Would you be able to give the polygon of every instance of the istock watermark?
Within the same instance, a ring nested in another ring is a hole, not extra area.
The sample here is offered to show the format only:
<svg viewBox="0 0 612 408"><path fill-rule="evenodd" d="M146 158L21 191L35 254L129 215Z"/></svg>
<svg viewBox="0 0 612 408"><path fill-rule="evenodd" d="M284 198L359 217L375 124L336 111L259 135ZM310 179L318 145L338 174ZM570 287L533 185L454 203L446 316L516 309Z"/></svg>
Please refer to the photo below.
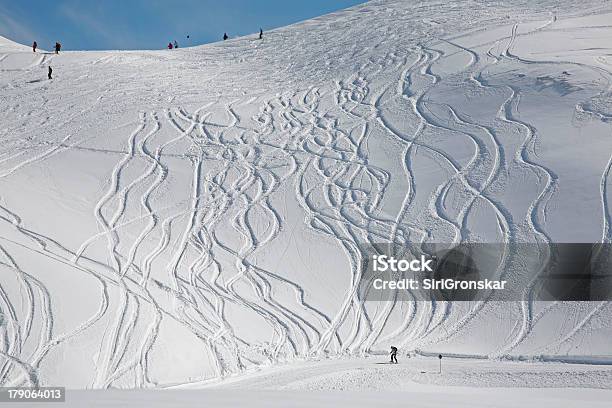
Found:
<svg viewBox="0 0 612 408"><path fill-rule="evenodd" d="M435 259L427 259L425 255L421 255L419 259L397 259L393 256L381 255L372 255L373 266L373 270L377 272L384 272L388 270L395 272L404 272L408 271L419 272L433 272L432 265Z"/></svg>
<svg viewBox="0 0 612 408"><path fill-rule="evenodd" d="M361 247L363 263L358 290L359 297L366 301L408 300L413 301L484 301L551 300L587 301L612 300L612 246L604 244L503 244L466 243L455 245L444 244L410 245L370 244Z"/></svg>

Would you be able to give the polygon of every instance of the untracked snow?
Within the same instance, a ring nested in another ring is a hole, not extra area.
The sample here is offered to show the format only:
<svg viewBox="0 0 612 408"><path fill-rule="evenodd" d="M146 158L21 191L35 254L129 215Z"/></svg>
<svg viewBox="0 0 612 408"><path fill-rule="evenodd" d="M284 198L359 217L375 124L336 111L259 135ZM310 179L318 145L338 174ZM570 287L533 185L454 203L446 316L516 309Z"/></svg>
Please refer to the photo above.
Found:
<svg viewBox="0 0 612 408"><path fill-rule="evenodd" d="M356 295L361 259L360 245L371 242L530 242L536 249L552 242L607 242L611 241L612 89L612 3L599 1L493 1L419 2L390 0L373 2L277 30L203 46L167 51L37 52L0 37L0 385L65 385L71 388L216 387L282 366L298 375L304 364L315 366L296 382L272 384L271 389L364 389L390 366L375 366L393 344L410 372L398 371L399 389L412 390L424 381L438 386L503 387L579 387L612 388L612 302L534 302L528 290L521 302L365 302ZM436 364L438 352L455 356L456 376L422 377L416 362ZM509 251L506 268L508 275L526 273L520 253ZM350 376L325 371L351 355ZM408 351L424 357L406 361ZM54 79L47 80L47 66L53 67ZM563 372L551 382L549 372Z"/></svg>

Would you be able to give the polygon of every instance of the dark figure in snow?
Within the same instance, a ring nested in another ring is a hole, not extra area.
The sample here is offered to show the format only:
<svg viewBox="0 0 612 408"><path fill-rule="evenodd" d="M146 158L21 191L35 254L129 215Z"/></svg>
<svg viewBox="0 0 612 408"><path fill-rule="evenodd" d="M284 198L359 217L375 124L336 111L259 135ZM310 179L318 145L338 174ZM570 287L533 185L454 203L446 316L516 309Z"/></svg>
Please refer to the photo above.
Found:
<svg viewBox="0 0 612 408"><path fill-rule="evenodd" d="M35 54L37 47L37 43L35 40L32 45L33 51Z"/></svg>
<svg viewBox="0 0 612 408"><path fill-rule="evenodd" d="M229 38L227 34L228 33L224 33L223 38L224 41L228 39Z"/></svg>
<svg viewBox="0 0 612 408"><path fill-rule="evenodd" d="M177 49L179 48L178 42L175 40L173 46L174 44L174 48Z"/></svg>
<svg viewBox="0 0 612 408"><path fill-rule="evenodd" d="M55 53L58 54L59 54L59 53L61 49L61 44L58 42L56 42L55 45Z"/></svg>
<svg viewBox="0 0 612 408"><path fill-rule="evenodd" d="M259 39L263 39L263 31L260 27Z"/></svg>
<svg viewBox="0 0 612 408"><path fill-rule="evenodd" d="M52 73L53 71L50 65L48 68L48 79L51 80L52 78Z"/></svg>
<svg viewBox="0 0 612 408"><path fill-rule="evenodd" d="M395 346L391 346L391 353L390 351L391 361L389 362L397 364L398 363L397 358L397 354L398 350Z"/></svg>
<svg viewBox="0 0 612 408"><path fill-rule="evenodd" d="M173 44L170 42L169 41L167 48L170 50L174 49L173 48Z"/></svg>

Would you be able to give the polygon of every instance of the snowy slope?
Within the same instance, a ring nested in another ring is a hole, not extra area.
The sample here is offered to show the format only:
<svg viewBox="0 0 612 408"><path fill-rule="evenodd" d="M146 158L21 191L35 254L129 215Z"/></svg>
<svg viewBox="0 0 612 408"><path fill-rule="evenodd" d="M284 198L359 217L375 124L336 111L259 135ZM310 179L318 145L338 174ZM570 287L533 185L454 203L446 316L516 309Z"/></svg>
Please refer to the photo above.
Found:
<svg viewBox="0 0 612 408"><path fill-rule="evenodd" d="M612 5L608 1L558 2L491 1L423 2L380 0L267 33L261 42L253 36L179 50L37 53L4 39L0 40L0 328L0 384L63 384L75 388L143 387L198 383L303 359L379 353L395 343L401 350L493 358L538 358L602 364L611 360L611 303L542 303L527 299L517 303L363 302L354 294L360 262L359 244L370 242L610 242L610 199L611 135ZM581 386L612 387L609 380L587 374ZM521 273L520 254L510 254L509 273ZM54 67L54 80L46 80L47 66Z"/></svg>
<svg viewBox="0 0 612 408"><path fill-rule="evenodd" d="M0 37L0 47L3 51L4 52L11 52L16 53L18 52L31 50L32 49L26 46L15 42L3 37Z"/></svg>
<svg viewBox="0 0 612 408"><path fill-rule="evenodd" d="M426 359L401 360L399 365L384 364L374 358L348 358L323 361L299 362L276 367L251 375L228 379L219 386L178 387L161 390L121 390L117 389L99 390L69 390L63 407L76 408L87 406L174 407L199 407L203 406L226 407L248 406L255 407L394 407L406 405L420 407L512 408L519 407L549 408L570 407L608 408L612 391L608 389L612 369L599 366L587 366L568 369L567 365L531 364L512 362L484 361L468 364L462 360L445 361L443 373L439 374L437 361ZM24 404L19 406L38 407L40 403ZM584 387L587 380L589 388Z"/></svg>

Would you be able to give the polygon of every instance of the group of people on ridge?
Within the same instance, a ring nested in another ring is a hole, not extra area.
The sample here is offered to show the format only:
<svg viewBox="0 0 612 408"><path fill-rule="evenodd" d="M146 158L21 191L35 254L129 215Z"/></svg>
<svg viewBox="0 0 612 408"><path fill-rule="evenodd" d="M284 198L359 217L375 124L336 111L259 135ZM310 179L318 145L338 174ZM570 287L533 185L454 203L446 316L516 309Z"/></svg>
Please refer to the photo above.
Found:
<svg viewBox="0 0 612 408"><path fill-rule="evenodd" d="M167 48L170 50L180 48L178 43L175 39L173 42L169 42ZM60 53L61 47L61 43L56 42L54 48L55 55ZM32 45L32 49L35 54L37 51L38 45L35 40ZM48 79L52 79L52 73L53 71L50 65L48 68ZM263 31L260 27L259 35L259 39L263 39ZM227 33L224 33L223 38L224 41L228 39L229 37ZM186 37L189 38L189 36Z"/></svg>
<svg viewBox="0 0 612 408"><path fill-rule="evenodd" d="M57 42L56 41L54 48L54 50L55 54L59 54L59 53L61 49L61 43ZM37 51L38 46L37 41L34 41L32 45L32 49L35 54ZM48 79L51 80L52 78L52 74L53 70L51 66L48 66Z"/></svg>
<svg viewBox="0 0 612 408"><path fill-rule="evenodd" d="M260 27L259 35L259 39L263 39L263 31ZM227 34L228 33L224 33L223 38L224 41L228 39L229 38Z"/></svg>
<svg viewBox="0 0 612 408"><path fill-rule="evenodd" d="M170 42L168 43L167 48L170 50L179 48L179 46L176 40L172 42ZM223 41L230 39L226 31L223 35ZM263 39L263 31L260 27L259 35L258 39ZM189 36L186 37L189 38Z"/></svg>
<svg viewBox="0 0 612 408"><path fill-rule="evenodd" d="M61 49L61 43L57 42L56 41L54 48L55 54L59 54L59 52ZM32 45L33 52L36 53L37 51L38 45L36 41L34 41Z"/></svg>

